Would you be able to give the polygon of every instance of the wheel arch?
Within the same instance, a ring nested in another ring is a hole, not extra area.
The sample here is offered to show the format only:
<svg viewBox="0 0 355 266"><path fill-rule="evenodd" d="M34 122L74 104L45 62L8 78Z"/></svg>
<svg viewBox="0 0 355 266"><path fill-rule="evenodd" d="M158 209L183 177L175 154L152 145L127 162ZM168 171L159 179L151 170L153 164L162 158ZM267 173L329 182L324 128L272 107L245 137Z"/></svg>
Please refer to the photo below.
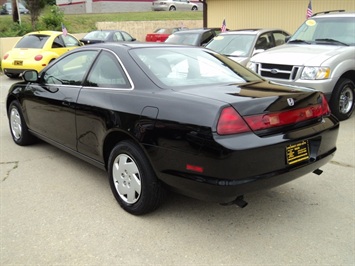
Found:
<svg viewBox="0 0 355 266"><path fill-rule="evenodd" d="M6 105L6 110L7 116L9 115L8 111L9 111L10 104L15 100L18 101L18 100L15 96L10 94L7 98Z"/></svg>
<svg viewBox="0 0 355 266"><path fill-rule="evenodd" d="M103 148L103 157L106 171L108 168L108 162L110 154L112 150L118 143L122 141L127 140L131 141L141 148L144 153L147 157L149 161L150 161L149 157L148 157L146 152L140 142L130 135L122 131L111 131L106 137L104 141Z"/></svg>
<svg viewBox="0 0 355 266"><path fill-rule="evenodd" d="M352 80L353 83L355 83L355 70L350 70L346 72L341 75L339 79L344 78L346 78Z"/></svg>

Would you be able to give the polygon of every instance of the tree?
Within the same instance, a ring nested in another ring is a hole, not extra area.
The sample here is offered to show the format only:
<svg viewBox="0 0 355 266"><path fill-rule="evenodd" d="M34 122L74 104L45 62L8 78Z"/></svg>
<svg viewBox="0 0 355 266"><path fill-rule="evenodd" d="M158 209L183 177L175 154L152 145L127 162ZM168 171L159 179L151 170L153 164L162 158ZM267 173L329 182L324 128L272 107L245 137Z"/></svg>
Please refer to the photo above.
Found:
<svg viewBox="0 0 355 266"><path fill-rule="evenodd" d="M46 3L46 1L44 0L27 0L27 7L30 12L31 20L31 24L34 31L36 29L36 25L38 21L38 19L42 9L45 7ZM11 0L13 1L15 0Z"/></svg>

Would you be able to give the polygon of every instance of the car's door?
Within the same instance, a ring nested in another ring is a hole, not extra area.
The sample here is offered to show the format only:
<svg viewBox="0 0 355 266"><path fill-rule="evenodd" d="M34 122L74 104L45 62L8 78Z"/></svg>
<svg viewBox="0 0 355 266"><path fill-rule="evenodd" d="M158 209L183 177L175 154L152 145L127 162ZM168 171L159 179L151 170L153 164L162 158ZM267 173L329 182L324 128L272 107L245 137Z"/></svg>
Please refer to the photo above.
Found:
<svg viewBox="0 0 355 266"><path fill-rule="evenodd" d="M82 81L90 65L98 51L81 51L70 55L56 61L47 69L41 74L40 82L31 84L27 87L27 96L24 102L29 126L32 130L52 141L56 142L76 151L76 127L75 120L76 102L82 85Z"/></svg>
<svg viewBox="0 0 355 266"><path fill-rule="evenodd" d="M125 100L125 94L130 94L133 87L132 83L128 77L121 63L113 53L106 51L102 51L97 58L80 92L77 102L77 113L76 117L77 129L77 146L79 152L97 161L102 161L103 142L109 129L117 124L123 123L117 113L113 113L113 103L121 108L126 105L131 105L132 103Z"/></svg>

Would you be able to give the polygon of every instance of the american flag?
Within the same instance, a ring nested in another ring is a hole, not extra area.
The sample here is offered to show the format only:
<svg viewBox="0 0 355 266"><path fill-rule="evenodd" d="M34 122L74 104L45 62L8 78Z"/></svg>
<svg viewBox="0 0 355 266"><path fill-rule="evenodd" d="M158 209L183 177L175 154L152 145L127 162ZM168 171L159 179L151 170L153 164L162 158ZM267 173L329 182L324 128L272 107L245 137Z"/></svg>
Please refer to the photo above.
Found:
<svg viewBox="0 0 355 266"><path fill-rule="evenodd" d="M224 18L221 29L221 32L225 32L226 30L226 23Z"/></svg>
<svg viewBox="0 0 355 266"><path fill-rule="evenodd" d="M306 19L309 19L313 14L312 8L312 4L311 0L310 0L307 8Z"/></svg>
<svg viewBox="0 0 355 266"><path fill-rule="evenodd" d="M65 36L69 33L68 32L66 28L62 22L61 26L62 24L62 31L64 36Z"/></svg>

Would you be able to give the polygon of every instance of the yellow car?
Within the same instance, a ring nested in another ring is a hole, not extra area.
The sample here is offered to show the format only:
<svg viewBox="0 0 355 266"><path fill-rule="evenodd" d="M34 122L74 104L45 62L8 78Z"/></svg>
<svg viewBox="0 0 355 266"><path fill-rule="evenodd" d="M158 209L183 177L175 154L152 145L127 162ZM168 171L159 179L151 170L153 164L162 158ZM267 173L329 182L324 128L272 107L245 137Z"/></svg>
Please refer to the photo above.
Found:
<svg viewBox="0 0 355 266"><path fill-rule="evenodd" d="M63 34L63 32L57 31L40 31L36 32L32 32L25 35L21 38L11 50L4 55L1 65L5 75L11 78L16 78L26 70L34 69L35 70L40 71L52 61L59 57L61 55L68 51L83 45L80 41L70 34Z"/></svg>

